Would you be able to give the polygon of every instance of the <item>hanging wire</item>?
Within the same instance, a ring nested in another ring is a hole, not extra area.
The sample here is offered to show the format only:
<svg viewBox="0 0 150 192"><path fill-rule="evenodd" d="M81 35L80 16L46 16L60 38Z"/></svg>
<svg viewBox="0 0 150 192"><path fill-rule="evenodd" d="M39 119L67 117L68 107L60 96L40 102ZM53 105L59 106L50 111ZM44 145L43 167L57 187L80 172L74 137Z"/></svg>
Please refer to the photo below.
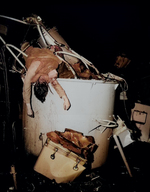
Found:
<svg viewBox="0 0 150 192"><path fill-rule="evenodd" d="M99 123L99 125L92 129L87 133L89 133L99 128L100 127L104 127L104 129L100 132L102 133L108 128L115 128L119 125L114 121L108 120L101 120ZM105 123L105 124L104 125L104 123Z"/></svg>
<svg viewBox="0 0 150 192"><path fill-rule="evenodd" d="M6 44L6 43L2 37L0 35L0 39L7 49L18 62L25 70L26 72L26 69L24 65L22 63L13 52L9 47L12 47L19 52L25 55L26 57L27 55L26 54L21 51L21 50L14 46L10 44Z"/></svg>
<svg viewBox="0 0 150 192"><path fill-rule="evenodd" d="M1 47L0 53L3 67L3 74L4 82L5 94L5 98L6 104L5 102L6 106L6 121L9 125L10 115L10 107L9 92L8 78L7 73L7 67L5 59L5 55L4 50L5 47L3 47L5 46Z"/></svg>
<svg viewBox="0 0 150 192"><path fill-rule="evenodd" d="M125 94L126 90L122 85L120 82L120 86L122 90L123 94L123 102L125 111L128 121L130 121L129 115L127 109L125 99L126 95Z"/></svg>
<svg viewBox="0 0 150 192"><path fill-rule="evenodd" d="M22 24L35 26L37 24L31 24L21 20L10 17L2 15L0 15L0 17L11 20L15 21L19 23L23 23Z"/></svg>

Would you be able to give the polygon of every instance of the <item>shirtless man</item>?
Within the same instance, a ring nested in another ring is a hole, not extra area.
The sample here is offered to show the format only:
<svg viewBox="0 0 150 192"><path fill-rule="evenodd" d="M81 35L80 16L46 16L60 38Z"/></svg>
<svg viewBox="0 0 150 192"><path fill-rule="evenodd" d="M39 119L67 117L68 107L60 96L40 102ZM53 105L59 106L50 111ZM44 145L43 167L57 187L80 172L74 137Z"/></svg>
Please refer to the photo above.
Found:
<svg viewBox="0 0 150 192"><path fill-rule="evenodd" d="M29 57L24 57L26 64L27 71L24 80L23 93L23 97L25 104L26 102L27 112L28 116L33 117L34 117L34 114L31 105L31 86L33 83L37 83L34 85L35 96L42 102L44 102L48 91L48 83L51 83L52 87L56 90L61 99L62 97L64 101L64 110L68 110L70 107L70 103L68 98L65 92L57 80L57 73L56 68L57 70L58 66L62 61L56 56L55 56L51 50L45 48L39 49L41 48L34 48L30 45L25 51L25 52L28 56ZM22 50L27 46L26 42L25 45L22 45Z"/></svg>

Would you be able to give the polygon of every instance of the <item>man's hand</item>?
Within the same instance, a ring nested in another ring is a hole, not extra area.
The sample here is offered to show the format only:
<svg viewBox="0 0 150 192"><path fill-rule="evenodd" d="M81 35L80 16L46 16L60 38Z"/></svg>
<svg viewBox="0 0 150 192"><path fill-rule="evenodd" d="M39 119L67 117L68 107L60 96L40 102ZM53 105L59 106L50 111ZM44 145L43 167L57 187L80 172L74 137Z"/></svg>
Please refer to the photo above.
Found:
<svg viewBox="0 0 150 192"><path fill-rule="evenodd" d="M65 94L62 98L63 98L64 102L63 106L64 108L64 110L68 110L69 109L71 105L69 100L66 96Z"/></svg>
<svg viewBox="0 0 150 192"><path fill-rule="evenodd" d="M27 115L33 118L34 118L34 113L32 109L31 110L31 106L30 103L28 103L26 104L27 110Z"/></svg>

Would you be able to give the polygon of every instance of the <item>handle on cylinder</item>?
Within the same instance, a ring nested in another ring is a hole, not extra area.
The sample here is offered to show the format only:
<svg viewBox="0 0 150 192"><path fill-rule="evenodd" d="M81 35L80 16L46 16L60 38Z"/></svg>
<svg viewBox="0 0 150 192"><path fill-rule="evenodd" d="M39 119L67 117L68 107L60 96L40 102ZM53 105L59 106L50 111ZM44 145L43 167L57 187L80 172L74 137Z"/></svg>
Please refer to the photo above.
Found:
<svg viewBox="0 0 150 192"><path fill-rule="evenodd" d="M77 163L76 164L73 168L73 170L78 171L79 167L78 169L78 164L80 163L80 159L77 159Z"/></svg>
<svg viewBox="0 0 150 192"><path fill-rule="evenodd" d="M58 148L55 148L54 151L54 153L50 155L50 157L53 161L55 159L55 155L58 150Z"/></svg>

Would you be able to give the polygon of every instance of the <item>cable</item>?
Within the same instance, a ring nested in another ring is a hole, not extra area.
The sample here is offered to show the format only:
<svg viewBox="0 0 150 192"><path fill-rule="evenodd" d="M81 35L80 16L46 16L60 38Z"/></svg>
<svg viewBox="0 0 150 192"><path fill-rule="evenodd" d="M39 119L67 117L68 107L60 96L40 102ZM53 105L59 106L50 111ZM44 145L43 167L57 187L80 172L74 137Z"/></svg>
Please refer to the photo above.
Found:
<svg viewBox="0 0 150 192"><path fill-rule="evenodd" d="M47 44L44 37L40 28L40 26L41 25L37 24L37 28L41 38L42 38L43 42L47 48Z"/></svg>
<svg viewBox="0 0 150 192"><path fill-rule="evenodd" d="M123 102L125 111L128 121L130 121L129 115L127 111L125 100L125 92L124 94L125 90L120 83L120 86L122 90L124 99Z"/></svg>
<svg viewBox="0 0 150 192"><path fill-rule="evenodd" d="M26 70L25 66L21 63L21 62L16 56L6 43L2 37L0 35L0 39L7 49L13 56L24 69ZM20 51L18 48L17 48L14 46L13 45L13 49L15 47L15 50L16 49L18 49ZM12 45L11 44L11 46L12 46Z"/></svg>
<svg viewBox="0 0 150 192"><path fill-rule="evenodd" d="M0 17L11 20L21 23L27 25L37 25L35 24L31 24L21 20L10 17L2 15L0 15Z"/></svg>
<svg viewBox="0 0 150 192"><path fill-rule="evenodd" d="M9 92L9 87L8 83L7 68L6 62L5 60L4 47L2 47L1 50L1 57L3 68L4 85L5 89L5 94L6 108L6 121L8 124L9 126L10 114L10 107Z"/></svg>
<svg viewBox="0 0 150 192"><path fill-rule="evenodd" d="M104 132L106 128L115 128L119 125L114 121L108 120L100 120L103 122L107 122L107 124L103 124L100 122L99 121L99 125L92 129L87 133L89 133L102 126L103 127L105 127L105 129L101 131Z"/></svg>
<svg viewBox="0 0 150 192"><path fill-rule="evenodd" d="M15 49L26 57L27 57L29 56L18 48L13 45L9 44L6 44L6 45Z"/></svg>
<svg viewBox="0 0 150 192"><path fill-rule="evenodd" d="M75 57L81 60L82 60L81 56L80 55L76 55L68 52L62 51L58 51L54 53L59 54L60 53L61 54L65 54L70 56ZM85 64L88 69L89 69L88 65L83 61L84 65Z"/></svg>

